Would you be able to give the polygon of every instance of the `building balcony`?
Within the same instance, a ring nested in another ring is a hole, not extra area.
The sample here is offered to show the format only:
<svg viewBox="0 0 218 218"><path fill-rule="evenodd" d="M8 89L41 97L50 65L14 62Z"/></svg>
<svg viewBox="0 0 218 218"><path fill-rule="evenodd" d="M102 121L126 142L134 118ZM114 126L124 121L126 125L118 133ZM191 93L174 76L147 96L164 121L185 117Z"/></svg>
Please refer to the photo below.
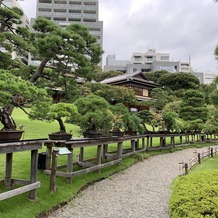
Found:
<svg viewBox="0 0 218 218"><path fill-rule="evenodd" d="M52 4L50 3L38 3L38 8L52 8Z"/></svg>

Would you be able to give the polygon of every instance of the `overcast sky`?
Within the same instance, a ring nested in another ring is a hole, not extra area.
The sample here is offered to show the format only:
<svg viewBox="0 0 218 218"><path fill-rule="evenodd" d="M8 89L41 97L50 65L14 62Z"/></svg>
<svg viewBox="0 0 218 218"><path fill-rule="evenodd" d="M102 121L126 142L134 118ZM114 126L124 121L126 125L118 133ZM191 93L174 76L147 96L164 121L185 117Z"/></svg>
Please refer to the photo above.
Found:
<svg viewBox="0 0 218 218"><path fill-rule="evenodd" d="M154 48L158 52L170 53L170 60L179 61L188 61L190 56L193 69L199 72L207 71L214 72L218 72L217 65L214 54L214 50L218 42L218 4L211 0L127 0L99 0L100 10L100 20L104 21L104 29L103 48L105 53L104 57L109 54L115 54L118 60L130 60L131 56L133 52L145 52L149 49ZM21 4L28 17L35 17L36 0L24 0Z"/></svg>

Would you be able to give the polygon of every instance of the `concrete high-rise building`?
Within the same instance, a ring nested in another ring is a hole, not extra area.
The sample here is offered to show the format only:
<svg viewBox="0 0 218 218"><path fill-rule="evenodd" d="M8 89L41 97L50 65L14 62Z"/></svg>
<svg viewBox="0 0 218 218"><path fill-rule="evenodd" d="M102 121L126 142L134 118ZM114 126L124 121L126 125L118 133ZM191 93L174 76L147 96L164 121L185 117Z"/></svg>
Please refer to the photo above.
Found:
<svg viewBox="0 0 218 218"><path fill-rule="evenodd" d="M99 4L98 0L37 0L37 8L36 17L44 17L49 19L61 26L64 27L72 23L76 23L81 24L85 26L89 29L91 35L95 36L97 39L98 44L102 47L103 43L103 22L99 20Z"/></svg>
<svg viewBox="0 0 218 218"><path fill-rule="evenodd" d="M159 70L165 70L173 73L176 72L192 72L191 63L192 62L170 61L170 57L169 53L160 53L155 51L157 50L153 49L149 49L148 51L144 53L140 52L135 52L133 53L130 61L124 60L116 60L116 59L115 55L110 55L107 57L107 61L105 66L104 67L104 71L121 71L127 73L131 73L140 71L143 72L147 72Z"/></svg>

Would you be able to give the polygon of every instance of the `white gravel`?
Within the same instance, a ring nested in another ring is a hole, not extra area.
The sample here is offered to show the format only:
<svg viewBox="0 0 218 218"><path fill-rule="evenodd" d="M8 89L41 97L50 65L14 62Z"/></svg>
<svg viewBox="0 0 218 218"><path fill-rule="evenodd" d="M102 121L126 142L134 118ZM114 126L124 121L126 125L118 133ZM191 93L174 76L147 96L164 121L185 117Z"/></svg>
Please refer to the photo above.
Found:
<svg viewBox="0 0 218 218"><path fill-rule="evenodd" d="M188 149L172 153L155 156L138 163L125 170L106 179L89 186L88 188L83 191L73 200L63 207L52 213L49 217L52 218L169 218L168 205L170 194L170 186L172 181L179 173L179 162L188 162L194 155L194 151L200 152L208 148L204 148L202 149Z"/></svg>

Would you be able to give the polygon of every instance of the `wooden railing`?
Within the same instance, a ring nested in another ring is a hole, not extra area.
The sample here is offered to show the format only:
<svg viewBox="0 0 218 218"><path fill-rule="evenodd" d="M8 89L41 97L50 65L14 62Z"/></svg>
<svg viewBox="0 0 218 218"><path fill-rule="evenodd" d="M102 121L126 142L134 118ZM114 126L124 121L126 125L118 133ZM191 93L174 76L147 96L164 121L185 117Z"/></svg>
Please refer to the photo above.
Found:
<svg viewBox="0 0 218 218"><path fill-rule="evenodd" d="M180 175L187 175L190 169L197 164L200 164L204 158L207 158L212 157L218 153L218 147L211 147L207 148L207 150L200 153L196 153L193 158L186 163L180 163Z"/></svg>
<svg viewBox="0 0 218 218"><path fill-rule="evenodd" d="M190 133L166 134L155 133L149 134L131 136L115 137L104 137L95 139L91 138L79 138L66 141L45 140L44 144L46 147L46 161L45 168L44 172L51 175L51 191L55 191L55 187L54 182L56 176L66 177L68 183L72 182L73 177L93 171L98 170L111 165L119 164L124 157L136 154L137 153L144 152L167 149L182 146L186 146L190 144L197 143L201 143L209 141L214 141L218 139L217 134L209 135L203 133L189 134ZM69 152L65 153L67 156L67 161L66 165L57 166L57 159L59 155L64 154L60 151L64 148L67 148ZM96 156L91 159L85 159L85 147L96 146ZM79 149L79 154L73 155L76 148ZM125 141L129 141L129 147L123 145ZM74 169L74 165L79 166L76 171ZM113 144L113 152L110 148L111 144ZM197 159L193 159L193 163L197 161ZM154 144L154 138L158 138L157 139ZM117 144L116 148L114 148L114 144ZM61 171L57 171L61 168ZM63 171L64 167L66 170ZM56 147L56 149L52 148Z"/></svg>

